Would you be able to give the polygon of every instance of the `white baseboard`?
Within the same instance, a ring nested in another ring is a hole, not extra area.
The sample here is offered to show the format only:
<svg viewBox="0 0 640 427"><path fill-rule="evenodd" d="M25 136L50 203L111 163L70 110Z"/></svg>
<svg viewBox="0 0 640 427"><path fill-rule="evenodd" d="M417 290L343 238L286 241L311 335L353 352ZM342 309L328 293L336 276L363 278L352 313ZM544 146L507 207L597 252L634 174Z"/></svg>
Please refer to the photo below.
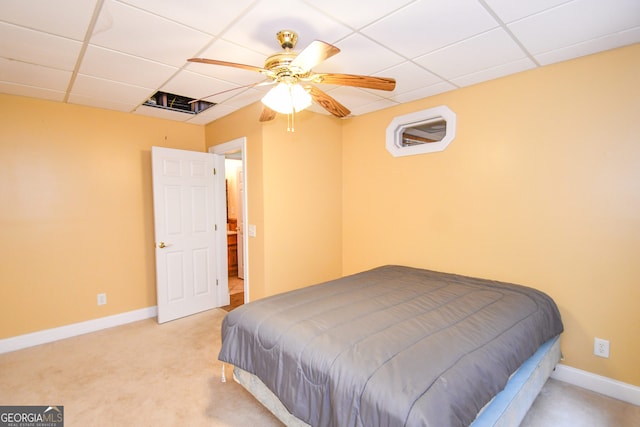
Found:
<svg viewBox="0 0 640 427"><path fill-rule="evenodd" d="M620 400L636 405L640 406L640 387L625 383L606 377L564 365L558 364L550 377L565 382Z"/></svg>
<svg viewBox="0 0 640 427"><path fill-rule="evenodd" d="M157 306L146 308L82 322L64 326L13 337L0 340L0 354L55 341L97 331L157 316Z"/></svg>

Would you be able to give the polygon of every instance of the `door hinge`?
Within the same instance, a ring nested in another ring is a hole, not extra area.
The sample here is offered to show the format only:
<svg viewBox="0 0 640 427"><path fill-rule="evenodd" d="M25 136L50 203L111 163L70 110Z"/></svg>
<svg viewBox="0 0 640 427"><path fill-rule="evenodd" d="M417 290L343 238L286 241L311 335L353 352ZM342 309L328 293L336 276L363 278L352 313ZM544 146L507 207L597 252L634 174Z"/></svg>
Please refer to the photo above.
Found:
<svg viewBox="0 0 640 427"><path fill-rule="evenodd" d="M217 173L217 169L215 168L213 168L213 175L216 175Z"/></svg>
<svg viewBox="0 0 640 427"><path fill-rule="evenodd" d="M214 224L214 231L217 231L217 224Z"/></svg>
<svg viewBox="0 0 640 427"><path fill-rule="evenodd" d="M216 281L216 286L218 286L219 282L217 278Z"/></svg>

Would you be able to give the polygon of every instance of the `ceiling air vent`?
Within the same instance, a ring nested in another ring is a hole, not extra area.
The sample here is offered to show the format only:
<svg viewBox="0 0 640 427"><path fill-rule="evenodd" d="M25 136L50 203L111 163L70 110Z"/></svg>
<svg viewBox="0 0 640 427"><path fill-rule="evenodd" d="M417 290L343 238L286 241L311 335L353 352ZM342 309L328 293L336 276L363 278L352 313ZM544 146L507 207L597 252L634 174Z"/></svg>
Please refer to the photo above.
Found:
<svg viewBox="0 0 640 427"><path fill-rule="evenodd" d="M191 114L195 115L216 104L207 101L197 100L187 97L164 92L158 91L146 101L145 101L143 105Z"/></svg>

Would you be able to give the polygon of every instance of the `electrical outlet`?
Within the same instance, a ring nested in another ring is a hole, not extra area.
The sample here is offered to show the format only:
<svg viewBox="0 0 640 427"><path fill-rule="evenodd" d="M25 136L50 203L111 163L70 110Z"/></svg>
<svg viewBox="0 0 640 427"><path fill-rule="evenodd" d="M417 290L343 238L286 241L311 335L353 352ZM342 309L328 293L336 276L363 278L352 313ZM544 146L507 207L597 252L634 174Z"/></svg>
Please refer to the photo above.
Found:
<svg viewBox="0 0 640 427"><path fill-rule="evenodd" d="M596 337L594 340L594 355L605 358L609 358L609 346L610 344L608 340L601 339Z"/></svg>
<svg viewBox="0 0 640 427"><path fill-rule="evenodd" d="M97 303L100 307L100 305L105 305L107 304L107 300L106 293L100 293L98 294L97 295Z"/></svg>

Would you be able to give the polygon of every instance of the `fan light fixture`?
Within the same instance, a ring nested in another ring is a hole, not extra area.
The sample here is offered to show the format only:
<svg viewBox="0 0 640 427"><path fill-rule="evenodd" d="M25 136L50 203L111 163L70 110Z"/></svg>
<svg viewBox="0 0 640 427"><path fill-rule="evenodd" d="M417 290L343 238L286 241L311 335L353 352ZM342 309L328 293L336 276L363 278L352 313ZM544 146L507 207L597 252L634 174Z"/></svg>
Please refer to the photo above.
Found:
<svg viewBox="0 0 640 427"><path fill-rule="evenodd" d="M282 82L270 90L262 99L262 103L276 112L283 114L292 114L308 108L312 103L311 95L299 84L289 84Z"/></svg>
<svg viewBox="0 0 640 427"><path fill-rule="evenodd" d="M326 42L315 40L299 53L294 51L298 36L294 30L282 30L275 35L284 51L275 53L267 57L263 67L206 58L189 58L189 62L231 67L257 72L266 77L264 81L227 90L219 93L223 93L236 89L276 84L262 99L264 105L259 122L265 122L275 119L277 113L287 114L289 122L289 130L293 132L293 125L295 113L305 109L315 102L334 116L339 118L348 117L350 110L315 85L320 84L330 84L388 91L394 91L396 84L395 79L391 78L348 74L324 73L314 73L312 68L340 52L340 49ZM201 99L208 98L218 94L213 94ZM301 87L300 81L306 86Z"/></svg>

